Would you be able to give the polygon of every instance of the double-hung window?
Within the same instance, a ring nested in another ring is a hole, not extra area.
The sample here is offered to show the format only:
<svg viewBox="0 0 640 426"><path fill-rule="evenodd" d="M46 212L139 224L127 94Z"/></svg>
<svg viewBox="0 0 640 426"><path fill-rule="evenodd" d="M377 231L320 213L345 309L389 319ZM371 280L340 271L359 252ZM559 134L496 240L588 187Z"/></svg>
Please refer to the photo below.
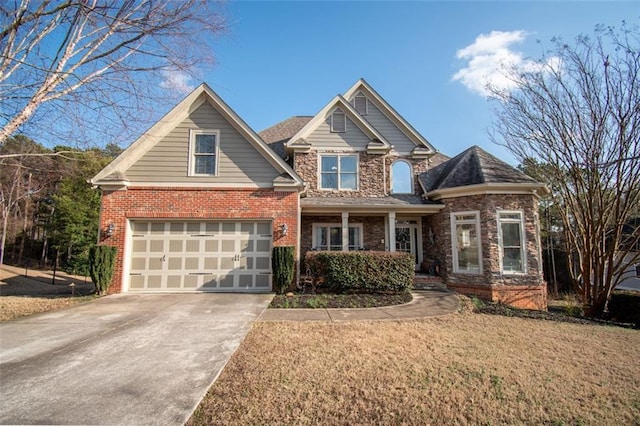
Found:
<svg viewBox="0 0 640 426"><path fill-rule="evenodd" d="M217 130L198 130L192 129L190 132L189 157L189 176L216 176L218 171L217 161L218 159L219 137L220 132Z"/></svg>
<svg viewBox="0 0 640 426"><path fill-rule="evenodd" d="M327 189L350 190L357 190L358 183L357 174L358 155L321 155L320 162L320 189Z"/></svg>
<svg viewBox="0 0 640 426"><path fill-rule="evenodd" d="M476 210L472 212L460 212L451 214L452 249L453 255L453 271L459 273L481 273L481 248L479 236L480 232L479 214Z"/></svg>
<svg viewBox="0 0 640 426"><path fill-rule="evenodd" d="M313 224L313 246L315 250L342 251L342 225L337 223L325 224ZM362 245L362 224L350 224L348 228L348 250L358 250Z"/></svg>
<svg viewBox="0 0 640 426"><path fill-rule="evenodd" d="M525 273L525 254L523 215L521 211L498 211L498 231L501 265L501 273Z"/></svg>

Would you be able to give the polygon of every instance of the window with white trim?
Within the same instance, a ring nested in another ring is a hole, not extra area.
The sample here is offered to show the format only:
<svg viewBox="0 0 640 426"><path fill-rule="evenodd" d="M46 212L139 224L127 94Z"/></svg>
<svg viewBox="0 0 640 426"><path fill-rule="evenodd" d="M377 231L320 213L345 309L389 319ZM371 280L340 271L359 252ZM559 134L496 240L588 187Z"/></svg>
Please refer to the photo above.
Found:
<svg viewBox="0 0 640 426"><path fill-rule="evenodd" d="M217 130L198 130L192 129L190 132L189 155L189 176L216 176L218 169L218 158L219 138L220 132Z"/></svg>
<svg viewBox="0 0 640 426"><path fill-rule="evenodd" d="M342 225L338 223L314 223L312 232L313 246L314 250L337 251L342 251ZM349 224L348 229L348 250L357 250L363 247L362 237L363 235L362 228L362 224Z"/></svg>
<svg viewBox="0 0 640 426"><path fill-rule="evenodd" d="M342 133L346 132L346 114L338 107L331 115L331 132Z"/></svg>
<svg viewBox="0 0 640 426"><path fill-rule="evenodd" d="M413 180L411 164L403 160L397 160L391 165L392 194L404 194L413 193Z"/></svg>
<svg viewBox="0 0 640 426"><path fill-rule="evenodd" d="M357 190L358 184L357 174L358 164L358 155L333 155L320 155L320 189L327 189L352 190Z"/></svg>
<svg viewBox="0 0 640 426"><path fill-rule="evenodd" d="M475 211L463 212L451 213L452 252L453 254L453 271L457 273L482 273L481 262L481 248L479 236L480 231L479 212Z"/></svg>
<svg viewBox="0 0 640 426"><path fill-rule="evenodd" d="M525 250L523 213L520 211L498 211L498 235L500 255L501 272L506 274L513 273L522 273L526 272Z"/></svg>
<svg viewBox="0 0 640 426"><path fill-rule="evenodd" d="M368 100L364 94L360 93L358 93L354 98L353 103L355 110L361 115L367 115L368 111Z"/></svg>

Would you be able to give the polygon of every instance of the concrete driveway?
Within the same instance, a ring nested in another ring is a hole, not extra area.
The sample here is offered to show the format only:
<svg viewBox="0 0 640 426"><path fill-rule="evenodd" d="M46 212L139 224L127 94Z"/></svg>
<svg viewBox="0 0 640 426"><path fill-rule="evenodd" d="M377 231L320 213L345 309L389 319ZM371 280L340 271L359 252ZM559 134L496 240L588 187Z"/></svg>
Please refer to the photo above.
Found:
<svg viewBox="0 0 640 426"><path fill-rule="evenodd" d="M58 311L0 324L0 424L181 424L186 421L248 331L252 322L262 313L272 296L267 294L193 294L133 295L122 294L105 297L93 302Z"/></svg>

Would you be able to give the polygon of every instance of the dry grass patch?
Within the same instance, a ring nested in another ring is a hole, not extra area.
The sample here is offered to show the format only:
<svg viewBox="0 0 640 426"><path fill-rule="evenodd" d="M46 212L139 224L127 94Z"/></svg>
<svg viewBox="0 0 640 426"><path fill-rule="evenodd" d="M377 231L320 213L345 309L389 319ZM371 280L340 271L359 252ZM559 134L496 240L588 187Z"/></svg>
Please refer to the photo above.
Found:
<svg viewBox="0 0 640 426"><path fill-rule="evenodd" d="M406 322L288 323L257 323L248 335L190 420L189 424L583 424L640 424L640 370L637 363L640 341L640 331L612 327L560 323L468 313L445 318Z"/></svg>
<svg viewBox="0 0 640 426"><path fill-rule="evenodd" d="M0 322L12 320L21 317L31 315L37 313L58 309L95 298L95 296L71 297L57 297L53 298L35 297L11 296L2 296L0 299Z"/></svg>

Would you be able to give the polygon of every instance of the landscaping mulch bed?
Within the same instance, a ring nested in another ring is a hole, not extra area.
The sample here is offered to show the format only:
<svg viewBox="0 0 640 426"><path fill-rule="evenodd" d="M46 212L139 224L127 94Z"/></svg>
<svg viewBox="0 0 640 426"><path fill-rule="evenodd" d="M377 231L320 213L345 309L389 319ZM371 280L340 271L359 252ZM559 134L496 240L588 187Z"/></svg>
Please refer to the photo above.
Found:
<svg viewBox="0 0 640 426"><path fill-rule="evenodd" d="M632 324L622 323L600 319L592 319L570 315L560 311L541 311L517 309L503 304L495 303L483 303L473 307L473 312L511 317L529 318L560 322L579 324L596 324L618 326L629 328L637 328Z"/></svg>
<svg viewBox="0 0 640 426"><path fill-rule="evenodd" d="M304 294L276 295L269 306L269 308L309 308L313 309L326 308L366 308L397 305L407 303L411 301L413 296L408 292L403 293L391 294L372 294L368 293L346 294L334 294L330 293L312 294Z"/></svg>

